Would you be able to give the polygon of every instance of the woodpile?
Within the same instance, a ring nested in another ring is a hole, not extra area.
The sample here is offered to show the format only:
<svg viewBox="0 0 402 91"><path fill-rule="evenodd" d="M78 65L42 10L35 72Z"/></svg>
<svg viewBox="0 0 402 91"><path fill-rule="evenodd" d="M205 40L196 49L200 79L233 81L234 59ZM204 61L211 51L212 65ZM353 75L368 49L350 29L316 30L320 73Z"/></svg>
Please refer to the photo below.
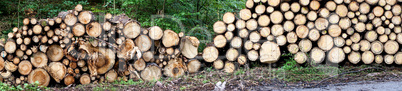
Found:
<svg viewBox="0 0 402 91"><path fill-rule="evenodd" d="M353 64L370 64L374 63L381 64L385 61L385 64L402 64L401 59L402 51L400 47L402 45L401 20L401 0L328 0L298 0L294 1L290 0L247 0L245 4L246 8L240 10L238 13L228 12L223 15L222 21L218 21L213 25L213 29L216 34L212 44L203 50L203 59L208 63L212 63L216 69L223 69L223 71L231 73L236 67L256 61L260 63L274 63L279 61L282 52L294 54L295 61L300 64L311 63L319 64L322 63L342 63L349 62Z"/></svg>
<svg viewBox="0 0 402 91"><path fill-rule="evenodd" d="M164 75L171 77L178 77L187 73L196 73L202 66L200 61L194 58L198 55L199 40L195 37L191 36L185 36L184 33L179 34L171 30L164 30L156 25L149 28L140 27L140 23L123 14L114 16L109 13L105 15L104 22L95 21L95 15L90 11L83 10L81 5L77 5L73 10L64 11L59 13L58 17L43 19L29 18L25 18L23 22L24 26L20 28L14 28L12 32L8 34L8 38L2 48L0 60L0 72L3 83L18 85L29 83L39 82L40 86L48 86L54 83L59 83L67 85L76 84L83 84L107 82L114 82L115 80L142 79L148 81L157 80Z"/></svg>

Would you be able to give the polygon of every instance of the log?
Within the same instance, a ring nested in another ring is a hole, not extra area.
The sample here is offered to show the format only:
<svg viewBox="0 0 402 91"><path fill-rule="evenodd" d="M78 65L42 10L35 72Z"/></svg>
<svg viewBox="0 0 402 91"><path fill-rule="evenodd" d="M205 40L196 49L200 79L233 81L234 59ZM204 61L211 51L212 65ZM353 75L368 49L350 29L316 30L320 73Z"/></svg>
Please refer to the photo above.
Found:
<svg viewBox="0 0 402 91"><path fill-rule="evenodd" d="M311 31L310 29L308 36L311 41L317 41L320 37L320 32L316 29L312 29Z"/></svg>
<svg viewBox="0 0 402 91"><path fill-rule="evenodd" d="M359 43L355 43L351 45L352 50L355 51L359 51L360 49L360 44Z"/></svg>
<svg viewBox="0 0 402 91"><path fill-rule="evenodd" d="M272 35L277 36L282 35L284 33L284 29L282 25L278 25L276 24L272 26L271 29L271 33ZM251 34L250 33L250 35L251 35Z"/></svg>
<svg viewBox="0 0 402 91"><path fill-rule="evenodd" d="M224 66L223 71L227 73L233 73L236 69L235 65L233 64L235 63L230 62L226 62Z"/></svg>
<svg viewBox="0 0 402 91"><path fill-rule="evenodd" d="M285 23L283 25L283 29L288 32L293 31L293 30L295 27L294 23L291 21L285 21Z"/></svg>
<svg viewBox="0 0 402 91"><path fill-rule="evenodd" d="M80 83L81 84L85 85L86 84L90 84L91 83L91 79L89 75L90 74L83 73L85 74L81 75L79 79Z"/></svg>
<svg viewBox="0 0 402 91"><path fill-rule="evenodd" d="M237 58L237 62L241 65L245 65L247 62L247 56L242 54ZM258 54L258 53L257 52L257 54Z"/></svg>
<svg viewBox="0 0 402 91"><path fill-rule="evenodd" d="M78 21L79 19L80 23L85 24L87 24L96 19L94 18L96 17L92 17L94 16L92 12L90 11L83 11L81 12L80 12L78 16Z"/></svg>
<svg viewBox="0 0 402 91"><path fill-rule="evenodd" d="M163 69L163 74L166 76L176 78L184 75L184 74L186 70L187 69L185 64L183 63L182 59L170 59L166 66Z"/></svg>
<svg viewBox="0 0 402 91"><path fill-rule="evenodd" d="M351 52L348 56L349 63L350 61L352 64L356 64L359 63L362 58L359 52L356 52L355 51Z"/></svg>
<svg viewBox="0 0 402 91"><path fill-rule="evenodd" d="M262 27L261 29L260 27L259 33L261 37L268 37L266 36L270 35L271 31L269 27Z"/></svg>
<svg viewBox="0 0 402 91"><path fill-rule="evenodd" d="M372 30L367 32L366 31L365 38L366 39L371 42L375 41L376 40L378 36L376 32Z"/></svg>
<svg viewBox="0 0 402 91"><path fill-rule="evenodd" d="M298 39L298 38L295 32L289 32L288 34L287 32L286 38L288 43L296 43Z"/></svg>
<svg viewBox="0 0 402 91"><path fill-rule="evenodd" d="M5 43L4 48L7 53L14 53L16 51L17 47L16 43L14 42L16 41L10 40L9 40Z"/></svg>
<svg viewBox="0 0 402 91"><path fill-rule="evenodd" d="M65 65L59 62L52 62L49 64L49 68L48 66L47 70L49 73L51 77L53 77L54 80L58 83L60 83L61 80L64 79L65 76L67 72L67 69Z"/></svg>
<svg viewBox="0 0 402 91"><path fill-rule="evenodd" d="M290 7L289 3L285 2L282 2L280 6L280 10L284 12L289 11L291 7Z"/></svg>
<svg viewBox="0 0 402 91"><path fill-rule="evenodd" d="M162 42L165 47L170 47L178 45L178 44L180 40L178 34L171 30L165 30L162 38Z"/></svg>
<svg viewBox="0 0 402 91"><path fill-rule="evenodd" d="M287 43L286 39L287 40L285 36L283 35L279 35L281 36L278 36L275 38L276 42L279 46L282 46L286 44Z"/></svg>
<svg viewBox="0 0 402 91"><path fill-rule="evenodd" d="M149 65L142 71L141 72L141 78L146 81L155 81L161 78L162 75L161 70L158 66L154 65Z"/></svg>
<svg viewBox="0 0 402 91"><path fill-rule="evenodd" d="M274 24L278 24L282 22L283 18L283 16L281 12L279 11L275 11L271 13L270 16L271 22Z"/></svg>
<svg viewBox="0 0 402 91"><path fill-rule="evenodd" d="M359 7L359 10L361 14L366 14L370 12L370 5L366 3L361 3Z"/></svg>
<svg viewBox="0 0 402 91"><path fill-rule="evenodd" d="M322 63L324 61L325 57L326 56L324 51L317 47L315 47L311 50L310 55L310 56L313 62L316 63Z"/></svg>
<svg viewBox="0 0 402 91"><path fill-rule="evenodd" d="M21 75L28 75L32 70L32 66L31 62L30 62L26 60L25 61L21 61L18 65L18 70Z"/></svg>
<svg viewBox="0 0 402 91"><path fill-rule="evenodd" d="M338 47L335 47L331 49L328 54L328 60L333 63L338 63L342 62L345 58L345 54L342 49Z"/></svg>
<svg viewBox="0 0 402 91"><path fill-rule="evenodd" d="M182 38L181 45L181 54L184 54L182 55L188 58L193 58L197 56L198 52L198 47L200 43L200 41L195 37L190 36L186 36L183 40Z"/></svg>
<svg viewBox="0 0 402 91"><path fill-rule="evenodd" d="M304 39L299 42L299 47L301 52L309 52L313 46L313 45L311 41L307 39Z"/></svg>
<svg viewBox="0 0 402 91"><path fill-rule="evenodd" d="M125 24L124 25L123 33L125 37L132 39L137 37L141 32L141 25L140 27L139 23L132 21L129 22Z"/></svg>
<svg viewBox="0 0 402 91"><path fill-rule="evenodd" d="M294 55L294 59L298 64L302 64L306 62L308 58L306 54L302 52L299 52Z"/></svg>
<svg viewBox="0 0 402 91"><path fill-rule="evenodd" d="M316 20L318 16L317 17L317 12L314 11L310 11L307 15L307 19L310 21L315 21Z"/></svg>
<svg viewBox="0 0 402 91"><path fill-rule="evenodd" d="M48 61L48 57L42 52L37 52L33 54L31 58L31 62L34 67L43 67L47 66Z"/></svg>
<svg viewBox="0 0 402 91"><path fill-rule="evenodd" d="M64 84L68 86L74 83L75 83L75 78L73 76L69 75L67 75L64 79Z"/></svg>
<svg viewBox="0 0 402 91"><path fill-rule="evenodd" d="M365 51L362 55L362 60L364 64L370 64L374 62L374 54L370 51Z"/></svg>
<svg viewBox="0 0 402 91"><path fill-rule="evenodd" d="M246 22L243 20L237 20L235 24L236 28L238 29L242 29L246 27Z"/></svg>
<svg viewBox="0 0 402 91"><path fill-rule="evenodd" d="M284 13L284 15L285 19L290 20L292 20L294 17L295 16L293 12L292 11L288 11Z"/></svg>
<svg viewBox="0 0 402 91"><path fill-rule="evenodd" d="M359 43L360 47L360 51L369 51L371 47L371 45L369 41L365 40L361 40Z"/></svg>
<svg viewBox="0 0 402 91"><path fill-rule="evenodd" d="M384 59L382 55L376 55L375 57L375 61L377 64L381 64L382 63Z"/></svg>
<svg viewBox="0 0 402 91"><path fill-rule="evenodd" d="M306 16L303 14L297 14L294 18L294 23L297 25L304 25L307 21Z"/></svg>
<svg viewBox="0 0 402 91"><path fill-rule="evenodd" d="M239 54L238 50L234 48L229 48L231 49L228 49L226 53L226 57L228 61L235 61L239 55Z"/></svg>
<svg viewBox="0 0 402 91"><path fill-rule="evenodd" d="M384 49L385 53L390 54L394 54L398 52L399 50L399 45L396 41L391 40L387 41L384 45Z"/></svg>
<svg viewBox="0 0 402 91"><path fill-rule="evenodd" d="M337 37L341 35L342 31L342 29L337 25L330 25L328 30L328 34L332 36L333 37Z"/></svg>
<svg viewBox="0 0 402 91"><path fill-rule="evenodd" d="M3 79L5 78L6 79L12 77L12 73L10 71L6 71L1 73L0 74Z"/></svg>
<svg viewBox="0 0 402 91"><path fill-rule="evenodd" d="M221 60L219 59L213 62L213 66L214 68L220 70L221 68L222 70L224 66L224 62Z"/></svg>
<svg viewBox="0 0 402 91"><path fill-rule="evenodd" d="M247 8L251 9L252 8L254 7L254 1L252 0L247 0L245 4Z"/></svg>
<svg viewBox="0 0 402 91"><path fill-rule="evenodd" d="M333 46L334 45L333 40L334 39L330 36L328 35L325 35L321 36L321 37L317 43L319 48L320 48L325 51L329 51Z"/></svg>
<svg viewBox="0 0 402 91"><path fill-rule="evenodd" d="M152 44L152 42L150 38L146 35L139 35L135 40L135 44L137 44L137 46L139 49L139 50L143 51L147 51L151 48ZM164 37L164 39L165 41L169 41L168 34L165 39ZM168 43L169 42L163 42L165 46L168 45L172 45ZM177 40L172 40L174 41L170 41L170 42L174 42ZM178 37L177 35L176 37Z"/></svg>
<svg viewBox="0 0 402 91"><path fill-rule="evenodd" d="M207 62L215 62L213 61L217 60L219 53L218 49L215 48L217 47L210 46L208 47L206 47L203 51L203 59Z"/></svg>
<svg viewBox="0 0 402 91"><path fill-rule="evenodd" d="M397 65L401 65L402 63L402 52L398 52L398 53L394 55L395 59L395 62Z"/></svg>
<svg viewBox="0 0 402 91"><path fill-rule="evenodd" d="M241 48L243 40L242 42L242 39L239 37L234 37L231 41L230 43L231 47L236 48ZM195 55L197 54L197 51L194 51ZM198 46L197 45L197 47L198 47Z"/></svg>
<svg viewBox="0 0 402 91"><path fill-rule="evenodd" d="M264 27L268 26L270 23L270 19L268 15L261 15L260 17L259 15L258 21L258 25ZM263 5L262 4L262 6L263 6Z"/></svg>
<svg viewBox="0 0 402 91"><path fill-rule="evenodd" d="M218 48L222 48L226 46L226 42L227 42L226 38L222 35L217 35L216 37L215 35L214 41L214 45Z"/></svg>
<svg viewBox="0 0 402 91"><path fill-rule="evenodd" d="M352 24L349 18L343 18L341 19L340 19L338 24L340 25L338 26L342 28L340 29L344 29L344 30L349 28Z"/></svg>
<svg viewBox="0 0 402 91"><path fill-rule="evenodd" d="M254 50L250 50L252 51L248 51L247 56L247 57L250 61L254 61L258 60L259 56L258 51Z"/></svg>
<svg viewBox="0 0 402 91"><path fill-rule="evenodd" d="M252 42L248 40L248 42L247 40L244 44L244 48L247 50L251 50L253 47L253 42Z"/></svg>
<svg viewBox="0 0 402 91"><path fill-rule="evenodd" d="M247 21L246 22L246 28L249 30L254 30L258 28L258 24L259 24L255 19L251 19Z"/></svg>
<svg viewBox="0 0 402 91"><path fill-rule="evenodd" d="M241 29L238 34L239 36L239 37L243 38L247 38L249 34L249 33L247 29ZM218 36L219 36L219 35L218 34Z"/></svg>
<svg viewBox="0 0 402 91"><path fill-rule="evenodd" d="M74 35L75 36L83 36L85 33L85 29L84 25L83 25L80 23L76 23L73 27L72 32Z"/></svg>
<svg viewBox="0 0 402 91"><path fill-rule="evenodd" d="M69 26L73 26L77 21L77 17L72 13L68 13L67 15L63 16L64 19L63 20L65 24Z"/></svg>
<svg viewBox="0 0 402 91"><path fill-rule="evenodd" d="M337 47L343 47L345 44L345 40L341 37L335 37L333 41L334 41L334 45Z"/></svg>
<svg viewBox="0 0 402 91"><path fill-rule="evenodd" d="M392 55L385 55L384 58L384 62L389 65L392 64L393 64L394 60L394 56Z"/></svg>
<svg viewBox="0 0 402 91"><path fill-rule="evenodd" d="M59 46L61 45L51 45L47 50L46 55L47 53L47 57L50 58L48 59L54 62L57 62L61 60L64 56L63 49Z"/></svg>
<svg viewBox="0 0 402 91"><path fill-rule="evenodd" d="M37 85L42 86L44 86L45 87L49 85L50 81L50 77L47 72L47 71L41 68L37 68L31 72L28 76L28 82L29 84L33 84L37 81L40 83Z"/></svg>
<svg viewBox="0 0 402 91"><path fill-rule="evenodd" d="M163 30L158 26L154 26L149 28L149 34L148 32L149 37L153 40L158 40L162 38L163 36Z"/></svg>
<svg viewBox="0 0 402 91"><path fill-rule="evenodd" d="M102 29L101 25L97 22L92 22L87 25L86 26L86 33L91 37L96 37L100 36L101 32L102 34ZM131 35L130 37L128 36L125 37L131 38ZM125 30L125 33L126 34L129 34L127 33L126 32Z"/></svg>
<svg viewBox="0 0 402 91"><path fill-rule="evenodd" d="M296 29L296 33L299 38L306 38L308 36L309 30L305 25L299 25Z"/></svg>
<svg viewBox="0 0 402 91"><path fill-rule="evenodd" d="M253 42L257 42L260 41L261 37L259 33L256 31L252 32L251 32L249 36L249 40ZM276 30L275 28L274 30ZM274 31L273 30L273 32L274 32Z"/></svg>
<svg viewBox="0 0 402 91"><path fill-rule="evenodd" d="M14 72L18 69L18 66L14 64L11 62L6 61L5 64L5 68L7 71Z"/></svg>
<svg viewBox="0 0 402 91"><path fill-rule="evenodd" d="M250 10L248 9L243 9L239 11L239 17L243 20L249 20L252 16L252 14ZM221 30L221 32L217 32L215 31L215 27L214 26L214 30L216 33L222 33L225 31ZM221 23L219 24L222 25L222 23L225 24L221 21L217 21ZM217 22L213 25L215 26L215 25ZM221 29L225 29L227 28L223 28Z"/></svg>
<svg viewBox="0 0 402 91"><path fill-rule="evenodd" d="M235 15L234 14L230 12L226 12L223 16L223 22L225 22L227 24L233 23L235 20ZM264 7L264 9L265 9L265 8Z"/></svg>
<svg viewBox="0 0 402 91"><path fill-rule="evenodd" d="M118 79L118 75L116 71L114 70L109 70L105 75L107 82L115 82L113 81L118 80L117 77Z"/></svg>
<svg viewBox="0 0 402 91"><path fill-rule="evenodd" d="M133 67L134 65L134 67L137 71L141 71L145 69L146 65L146 62L142 59L138 59L140 60L135 61Z"/></svg>
<svg viewBox="0 0 402 91"><path fill-rule="evenodd" d="M259 54L260 54L260 61L263 63L273 63L279 60L279 58L281 54L279 47L276 43L271 42L267 41L268 42L264 42L261 46Z"/></svg>
<svg viewBox="0 0 402 91"><path fill-rule="evenodd" d="M225 37L228 41L232 40L233 36L234 38L234 34L233 33L228 31L228 33L227 31L224 35Z"/></svg>
<svg viewBox="0 0 402 91"><path fill-rule="evenodd" d="M289 44L287 47L288 51L293 54L296 54L299 50L299 46L296 44Z"/></svg>
<svg viewBox="0 0 402 91"><path fill-rule="evenodd" d="M0 57L0 70L3 70L5 67L5 62L3 58L4 57Z"/></svg>
<svg viewBox="0 0 402 91"><path fill-rule="evenodd" d="M191 60L187 63L187 68L189 73L195 73L199 72L200 67L201 69L201 65L202 63L201 62L195 59Z"/></svg>

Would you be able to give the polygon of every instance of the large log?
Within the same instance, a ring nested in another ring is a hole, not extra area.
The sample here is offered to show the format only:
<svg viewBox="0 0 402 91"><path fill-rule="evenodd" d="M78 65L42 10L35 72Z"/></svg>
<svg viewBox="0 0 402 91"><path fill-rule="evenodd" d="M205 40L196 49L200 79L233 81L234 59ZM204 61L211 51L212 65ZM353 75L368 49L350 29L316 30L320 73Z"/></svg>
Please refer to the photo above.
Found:
<svg viewBox="0 0 402 91"><path fill-rule="evenodd" d="M48 57L42 52L37 52L33 54L31 58L31 62L34 67L43 67L47 66L48 61Z"/></svg>
<svg viewBox="0 0 402 91"><path fill-rule="evenodd" d="M26 60L25 61L21 61L18 65L18 70L21 75L28 75L32 70L33 69L32 66L31 62L30 62Z"/></svg>
<svg viewBox="0 0 402 91"><path fill-rule="evenodd" d="M162 42L165 47L170 47L178 45L180 41L178 34L171 30L165 30L162 38Z"/></svg>
<svg viewBox="0 0 402 91"><path fill-rule="evenodd" d="M48 68L47 69L47 70L49 73L51 77L53 77L54 80L58 83L60 83L61 80L64 79L65 76L67 72L67 69L65 65L59 62L54 62L50 63Z"/></svg>
<svg viewBox="0 0 402 91"><path fill-rule="evenodd" d="M48 75L47 71L41 68L37 68L31 72L28 76L28 83L33 84L37 81L38 82L40 83L37 85L41 86L45 86L45 87L49 85L50 81L51 80L49 75Z"/></svg>
<svg viewBox="0 0 402 91"><path fill-rule="evenodd" d="M330 62L334 63L338 63L342 62L345 58L345 54L342 49L338 47L335 47L331 49L328 54L328 57L327 57Z"/></svg>
<svg viewBox="0 0 402 91"><path fill-rule="evenodd" d="M200 43L200 41L195 37L190 36L186 36L186 37L182 39L180 44L181 50L181 54L184 54L182 55L188 58L193 58L197 56L198 52L198 47Z"/></svg>
<svg viewBox="0 0 402 91"><path fill-rule="evenodd" d="M273 63L279 60L279 58L281 54L279 47L276 43L271 42L267 41L268 42L264 42L261 46L259 54L260 54L260 61L263 63Z"/></svg>
<svg viewBox="0 0 402 91"><path fill-rule="evenodd" d="M155 65L149 65L142 71L141 72L141 78L146 81L156 81L160 79L162 75L161 69L157 66Z"/></svg>
<svg viewBox="0 0 402 91"><path fill-rule="evenodd" d="M139 25L140 24L134 21L132 21L127 23L124 25L123 33L125 36L125 37L133 39L131 38L135 38L140 34L141 30L141 26Z"/></svg>

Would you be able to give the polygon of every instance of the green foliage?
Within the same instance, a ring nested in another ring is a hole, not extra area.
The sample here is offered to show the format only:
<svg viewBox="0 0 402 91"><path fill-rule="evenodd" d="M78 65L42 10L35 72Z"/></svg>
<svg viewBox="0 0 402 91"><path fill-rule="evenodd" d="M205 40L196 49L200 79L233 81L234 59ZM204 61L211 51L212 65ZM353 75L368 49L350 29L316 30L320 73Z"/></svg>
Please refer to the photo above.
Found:
<svg viewBox="0 0 402 91"><path fill-rule="evenodd" d="M3 91L24 91L22 90L31 91L40 91L49 89L46 87L37 86L39 85L39 83L37 80L34 84L30 84L26 83L22 86L22 85L15 86L0 82L0 90Z"/></svg>

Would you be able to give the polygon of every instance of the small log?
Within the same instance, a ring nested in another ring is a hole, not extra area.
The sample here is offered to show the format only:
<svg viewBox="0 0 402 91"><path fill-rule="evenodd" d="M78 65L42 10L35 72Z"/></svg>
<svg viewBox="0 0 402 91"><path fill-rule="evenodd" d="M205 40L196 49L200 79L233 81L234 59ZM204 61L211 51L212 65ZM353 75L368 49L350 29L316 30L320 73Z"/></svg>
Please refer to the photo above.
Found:
<svg viewBox="0 0 402 91"><path fill-rule="evenodd" d="M289 32L288 34L287 32L286 38L288 43L296 43L298 39L298 38L295 32Z"/></svg>
<svg viewBox="0 0 402 91"><path fill-rule="evenodd" d="M294 55L294 59L298 64L302 64L306 62L308 58L306 54L302 52L299 52Z"/></svg>
<svg viewBox="0 0 402 91"><path fill-rule="evenodd" d="M293 12L292 11L288 11L284 13L284 15L285 19L290 20L292 20L294 17L295 16Z"/></svg>
<svg viewBox="0 0 402 91"><path fill-rule="evenodd" d="M289 44L287 47L288 51L293 54L296 54L299 50L299 46L296 44Z"/></svg>
<svg viewBox="0 0 402 91"><path fill-rule="evenodd" d="M340 25L338 26L342 28L340 29L344 29L344 30L349 28L352 24L349 18L343 18L341 19L340 19L338 24Z"/></svg>
<svg viewBox="0 0 402 91"><path fill-rule="evenodd" d="M163 69L163 74L166 76L176 78L184 75L185 72L187 68L186 67L186 66L181 59L170 59L168 63Z"/></svg>
<svg viewBox="0 0 402 91"><path fill-rule="evenodd" d="M332 36L333 37L337 37L341 35L342 31L342 29L337 25L330 25L328 30L328 34Z"/></svg>
<svg viewBox="0 0 402 91"><path fill-rule="evenodd" d="M249 40L253 42L257 42L260 41L261 37L259 33L256 31L252 32L251 32L249 36ZM274 30L276 30L275 28ZM283 30L282 29L282 31L283 31Z"/></svg>
<svg viewBox="0 0 402 91"><path fill-rule="evenodd" d="M279 35L281 36L278 36L275 38L276 42L279 46L282 46L286 44L287 43L286 39L287 40L285 36L283 35Z"/></svg>
<svg viewBox="0 0 402 91"><path fill-rule="evenodd" d="M239 37L243 38L247 38L249 34L249 33L247 29L241 29L238 34L239 36ZM218 34L218 36L219 36L219 35Z"/></svg>
<svg viewBox="0 0 402 91"><path fill-rule="evenodd" d="M280 6L280 10L284 12L289 11L291 7L290 8L290 4L286 2L282 2Z"/></svg>
<svg viewBox="0 0 402 91"><path fill-rule="evenodd" d="M343 47L345 44L345 40L341 37L335 37L333 41L334 41L334 45L337 47Z"/></svg>
<svg viewBox="0 0 402 91"><path fill-rule="evenodd" d="M290 7L292 12L299 12L301 7L299 3L293 2L295 3L292 3Z"/></svg>
<svg viewBox="0 0 402 91"><path fill-rule="evenodd" d="M384 62L389 65L392 64L393 64L394 60L394 56L392 55L385 55L384 58Z"/></svg>
<svg viewBox="0 0 402 91"><path fill-rule="evenodd" d="M81 84L85 85L86 84L90 84L91 82L91 76L90 78L89 74L85 73L84 74L80 76L79 80Z"/></svg>
<svg viewBox="0 0 402 91"><path fill-rule="evenodd" d="M237 20L235 24L236 28L238 29L242 29L246 27L246 22L243 20Z"/></svg>
<svg viewBox="0 0 402 91"><path fill-rule="evenodd" d="M307 19L310 21L315 21L317 18L318 17L317 12L313 11L310 11L307 15Z"/></svg>
<svg viewBox="0 0 402 91"><path fill-rule="evenodd" d="M234 48L241 48L243 40L242 42L242 39L239 37L235 37L231 40L230 45ZM198 51L194 51L195 53ZM197 45L197 47L198 47L198 46Z"/></svg>
<svg viewBox="0 0 402 91"><path fill-rule="evenodd" d="M18 66L14 64L11 62L6 61L5 64L5 68L7 71L14 72L18 69Z"/></svg>
<svg viewBox="0 0 402 91"><path fill-rule="evenodd" d="M247 40L244 44L244 48L247 50L251 50L253 47L253 42L252 42L248 40L248 42Z"/></svg>
<svg viewBox="0 0 402 91"><path fill-rule="evenodd" d="M310 29L308 36L311 41L317 41L320 37L320 32L316 29L312 29L311 31Z"/></svg>
<svg viewBox="0 0 402 91"><path fill-rule="evenodd" d="M369 51L371 47L371 45L369 41L365 40L361 40L359 43L360 47L360 51Z"/></svg>
<svg viewBox="0 0 402 91"><path fill-rule="evenodd" d="M258 51L254 50L250 50L252 51L248 51L247 56L247 57L250 61L254 61L258 60L259 56Z"/></svg>
<svg viewBox="0 0 402 91"><path fill-rule="evenodd" d="M283 25L283 29L288 32L293 31L295 27L294 23L291 21L285 21L285 23Z"/></svg>
<svg viewBox="0 0 402 91"><path fill-rule="evenodd" d="M28 82L29 84L33 84L37 81L40 83L37 85L42 86L44 86L45 87L49 85L50 80L51 80L49 75L48 75L47 71L41 68L37 68L31 72L28 76Z"/></svg>
<svg viewBox="0 0 402 91"><path fill-rule="evenodd" d="M132 21L130 22L129 22L124 25L123 33L125 36L125 37L129 38L133 39L131 38L136 38L141 32L141 26L136 22Z"/></svg>
<svg viewBox="0 0 402 91"><path fill-rule="evenodd" d="M247 8L251 9L252 8L254 7L254 1L252 0L247 0L245 4Z"/></svg>
<svg viewBox="0 0 402 91"><path fill-rule="evenodd" d="M72 13L67 13L69 14L65 15L63 20L65 24L69 26L74 26L72 25L76 24L77 20L78 20L76 16Z"/></svg>
<svg viewBox="0 0 402 91"><path fill-rule="evenodd" d="M402 63L402 52L398 52L398 53L394 55L395 59L395 62L397 65L401 65Z"/></svg>
<svg viewBox="0 0 402 91"><path fill-rule="evenodd" d="M294 23L297 25L304 25L307 21L306 16L303 14L297 14L294 18Z"/></svg>
<svg viewBox="0 0 402 91"><path fill-rule="evenodd" d="M361 3L359 7L359 10L361 14L366 14L370 12L370 5L366 3Z"/></svg>
<svg viewBox="0 0 402 91"><path fill-rule="evenodd" d="M220 70L218 69L223 69L224 65L224 62L221 60L219 59L213 62L213 66L214 68Z"/></svg>
<svg viewBox="0 0 402 91"><path fill-rule="evenodd" d="M321 2L317 1L314 0L310 2L310 8L313 10L318 10L320 7L320 3Z"/></svg>
<svg viewBox="0 0 402 91"><path fill-rule="evenodd" d="M141 71L145 69L146 65L146 62L142 59L138 59L140 60L135 61L133 67L134 65L134 67L137 71Z"/></svg>
<svg viewBox="0 0 402 91"><path fill-rule="evenodd" d="M233 33L228 31L228 33L227 31L224 35L225 37L228 41L232 40L233 36L234 38L234 34Z"/></svg>
<svg viewBox="0 0 402 91"><path fill-rule="evenodd" d="M21 61L18 65L18 70L21 75L28 75L32 70L32 66L31 62L30 62L26 60L25 61Z"/></svg>
<svg viewBox="0 0 402 91"><path fill-rule="evenodd" d="M377 64L381 64L384 60L383 56L381 55L376 55L375 57L375 61Z"/></svg>
<svg viewBox="0 0 402 91"><path fill-rule="evenodd" d="M224 68L223 67L224 72L229 73L233 73L236 69L236 65L235 67L234 63L230 62L226 62Z"/></svg>
<svg viewBox="0 0 402 91"><path fill-rule="evenodd" d="M75 78L73 76L69 75L67 75L64 79L64 84L68 86L74 83L75 83Z"/></svg>
<svg viewBox="0 0 402 91"><path fill-rule="evenodd" d="M366 31L365 38L366 39L371 42L375 41L376 40L378 36L376 32L372 30L367 32Z"/></svg>

